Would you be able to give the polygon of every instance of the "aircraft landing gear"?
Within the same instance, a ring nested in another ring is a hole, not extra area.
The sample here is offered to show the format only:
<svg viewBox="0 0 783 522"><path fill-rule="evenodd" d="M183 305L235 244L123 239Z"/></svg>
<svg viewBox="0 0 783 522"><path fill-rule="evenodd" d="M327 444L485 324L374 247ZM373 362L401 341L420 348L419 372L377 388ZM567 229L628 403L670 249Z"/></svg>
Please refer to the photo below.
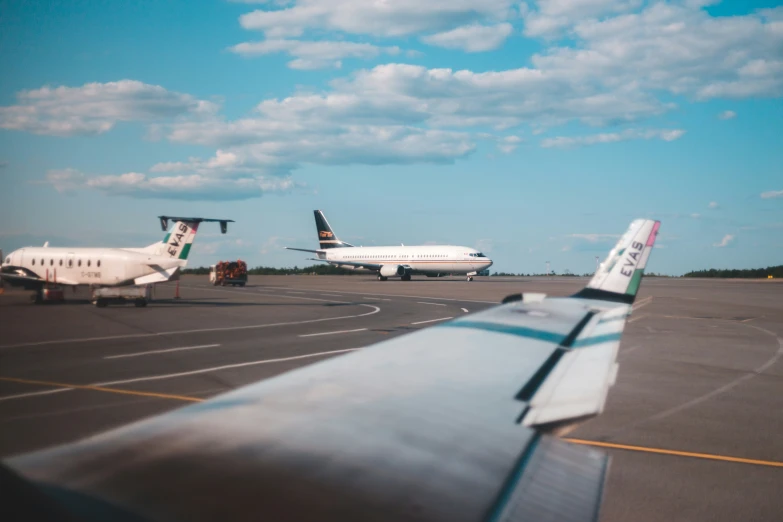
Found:
<svg viewBox="0 0 783 522"><path fill-rule="evenodd" d="M467 276L467 281L469 282L473 281L473 276Z"/></svg>
<svg viewBox="0 0 783 522"><path fill-rule="evenodd" d="M388 278L381 275L378 275L378 280L381 281L387 281Z"/></svg>
<svg viewBox="0 0 783 522"><path fill-rule="evenodd" d="M410 281L411 279L411 275L408 274L401 277L401 280L404 281Z"/></svg>

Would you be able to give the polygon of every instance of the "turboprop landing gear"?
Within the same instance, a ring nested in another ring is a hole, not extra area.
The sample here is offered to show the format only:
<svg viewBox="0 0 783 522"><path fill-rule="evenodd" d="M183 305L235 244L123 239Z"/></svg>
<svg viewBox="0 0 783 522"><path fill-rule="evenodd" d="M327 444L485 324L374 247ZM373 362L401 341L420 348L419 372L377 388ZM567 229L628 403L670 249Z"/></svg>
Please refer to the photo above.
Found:
<svg viewBox="0 0 783 522"><path fill-rule="evenodd" d="M378 280L381 281L387 281L388 278L380 275L378 275Z"/></svg>

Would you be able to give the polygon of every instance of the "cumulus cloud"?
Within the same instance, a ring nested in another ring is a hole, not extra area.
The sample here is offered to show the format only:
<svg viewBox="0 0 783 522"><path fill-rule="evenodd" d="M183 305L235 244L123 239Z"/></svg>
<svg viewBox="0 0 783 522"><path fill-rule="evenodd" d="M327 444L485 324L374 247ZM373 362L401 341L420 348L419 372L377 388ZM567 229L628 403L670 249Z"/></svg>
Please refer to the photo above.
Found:
<svg viewBox="0 0 783 522"><path fill-rule="evenodd" d="M523 140L518 136L514 135L510 135L499 139L498 148L502 152L508 154L514 151L519 145Z"/></svg>
<svg viewBox="0 0 783 522"><path fill-rule="evenodd" d="M538 0L531 6L525 5L522 10L525 26L524 32L526 36L552 38L560 35L563 30L572 26L582 20L595 18L604 15L625 12L637 8L642 4L642 0Z"/></svg>
<svg viewBox="0 0 783 522"><path fill-rule="evenodd" d="M709 203L708 208L713 209L718 209L720 206L717 202L713 201Z"/></svg>
<svg viewBox="0 0 783 522"><path fill-rule="evenodd" d="M760 197L763 199L770 199L783 197L783 190L778 190L780 191L769 191L761 193Z"/></svg>
<svg viewBox="0 0 783 522"><path fill-rule="evenodd" d="M568 237L585 240L591 243L619 238L620 236L616 234L600 234L596 233L584 234L579 233L575 234L571 234L566 237Z"/></svg>
<svg viewBox="0 0 783 522"><path fill-rule="evenodd" d="M511 23L502 23L497 25L491 26L476 24L458 27L451 30L423 37L422 41L431 45L452 49L460 49L469 52L480 52L492 50L500 47L511 34L513 30Z"/></svg>
<svg viewBox="0 0 783 522"><path fill-rule="evenodd" d="M712 244L714 248L715 247L721 248L726 247L731 243L732 243L735 238L735 236L730 234L726 234L722 239L720 242Z"/></svg>
<svg viewBox="0 0 783 522"><path fill-rule="evenodd" d="M83 173L75 169L56 169L54 170L49 170L46 175L46 183L50 184L57 192L64 193L73 190L79 187L84 183L85 177Z"/></svg>
<svg viewBox="0 0 783 522"><path fill-rule="evenodd" d="M64 136L101 134L109 130L119 121L156 121L188 116L208 116L217 112L218 106L211 102L197 99L190 95L169 91L162 87L131 80L122 80L117 82L101 83L89 83L79 87L44 87L34 90L27 90L17 93L18 105L0 107L0 128L25 131L37 134Z"/></svg>
<svg viewBox="0 0 783 522"><path fill-rule="evenodd" d="M721 112L718 116L719 119L724 120L728 120L736 118L737 115L735 111L728 110Z"/></svg>
<svg viewBox="0 0 783 522"><path fill-rule="evenodd" d="M327 30L347 33L389 37L402 36L426 32L443 31L459 26L488 21L502 21L512 16L516 0L485 0L478 2L471 0L398 0L391 2L376 2L364 0L298 0L291 6L283 9L257 10L240 16L240 24L246 29L264 31L268 38L296 37L308 30Z"/></svg>
<svg viewBox="0 0 783 522"><path fill-rule="evenodd" d="M394 55L399 54L400 50L397 46L381 47L366 43L360 43L344 41L308 41L284 39L273 39L257 42L249 42L238 44L230 48L232 52L246 56L253 56L284 52L295 58L288 64L291 69L316 69L326 67L341 67L342 59L349 58L372 59L383 53Z"/></svg>
<svg viewBox="0 0 783 522"><path fill-rule="evenodd" d="M686 132L680 129L666 130L647 130L629 129L621 132L611 133L605 133L574 137L559 137L547 138L541 141L541 146L545 148L564 148L591 145L603 143L611 143L629 140L642 139L646 140L655 139L659 139L665 141L673 141L683 136Z"/></svg>
<svg viewBox="0 0 783 522"><path fill-rule="evenodd" d="M259 197L266 193L290 191L300 185L289 178L254 176L227 178L205 174L186 174L151 176L143 173L131 172L115 175L88 176L76 169L50 170L45 178L59 193L79 189L94 189L113 196L126 196L146 199L152 198L188 200L239 200Z"/></svg>
<svg viewBox="0 0 783 522"><path fill-rule="evenodd" d="M653 2L640 11L601 18L590 18L574 22L569 31L577 45L549 47L544 54L534 56L533 63L538 68L587 81L600 78L605 85L633 84L644 90L663 90L700 99L723 98L740 98L754 96L779 96L783 90L783 61L780 54L783 38L779 16L783 8L759 11L743 16L712 17L698 2L673 3Z"/></svg>

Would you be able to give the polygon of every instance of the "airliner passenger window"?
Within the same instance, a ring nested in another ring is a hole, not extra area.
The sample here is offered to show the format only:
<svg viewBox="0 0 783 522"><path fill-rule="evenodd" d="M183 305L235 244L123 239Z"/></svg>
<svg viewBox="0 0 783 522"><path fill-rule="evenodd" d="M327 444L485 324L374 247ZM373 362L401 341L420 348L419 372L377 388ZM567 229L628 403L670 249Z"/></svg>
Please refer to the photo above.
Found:
<svg viewBox="0 0 783 522"><path fill-rule="evenodd" d="M88 260L87 262L87 266L90 267L91 265L91 260Z"/></svg>
<svg viewBox="0 0 783 522"><path fill-rule="evenodd" d="M54 263L53 259L50 259L50 266L53 266Z"/></svg>
<svg viewBox="0 0 783 522"><path fill-rule="evenodd" d="M81 259L80 261L79 259L77 263L80 268L82 264L82 263Z"/></svg>
<svg viewBox="0 0 783 522"><path fill-rule="evenodd" d="M35 259L32 260L32 265L35 265Z"/></svg>
<svg viewBox="0 0 783 522"><path fill-rule="evenodd" d="M99 259L97 262L97 267L100 267L101 266L101 262Z"/></svg>
<svg viewBox="0 0 783 522"><path fill-rule="evenodd" d="M63 261L61 258L59 261L59 266L63 266Z"/></svg>

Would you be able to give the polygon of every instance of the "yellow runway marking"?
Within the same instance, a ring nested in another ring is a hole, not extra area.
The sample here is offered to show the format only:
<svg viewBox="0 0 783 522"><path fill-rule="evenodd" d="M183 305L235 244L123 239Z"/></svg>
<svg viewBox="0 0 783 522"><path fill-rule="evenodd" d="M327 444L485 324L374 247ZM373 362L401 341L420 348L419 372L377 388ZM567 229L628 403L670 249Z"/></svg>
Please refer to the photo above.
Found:
<svg viewBox="0 0 783 522"><path fill-rule="evenodd" d="M567 438L563 440L576 444L599 447L632 451L695 458L719 461L774 467L783 467L783 462L760 460L735 457L720 455L681 451L630 445Z"/></svg>
<svg viewBox="0 0 783 522"><path fill-rule="evenodd" d="M138 391L105 387L101 386L81 385L54 382L23 379L7 377L0 377L0 381L13 382L18 383L44 386L67 389L79 389L97 391L127 395L151 397L176 400L194 402L203 402L205 399L180 395Z"/></svg>

